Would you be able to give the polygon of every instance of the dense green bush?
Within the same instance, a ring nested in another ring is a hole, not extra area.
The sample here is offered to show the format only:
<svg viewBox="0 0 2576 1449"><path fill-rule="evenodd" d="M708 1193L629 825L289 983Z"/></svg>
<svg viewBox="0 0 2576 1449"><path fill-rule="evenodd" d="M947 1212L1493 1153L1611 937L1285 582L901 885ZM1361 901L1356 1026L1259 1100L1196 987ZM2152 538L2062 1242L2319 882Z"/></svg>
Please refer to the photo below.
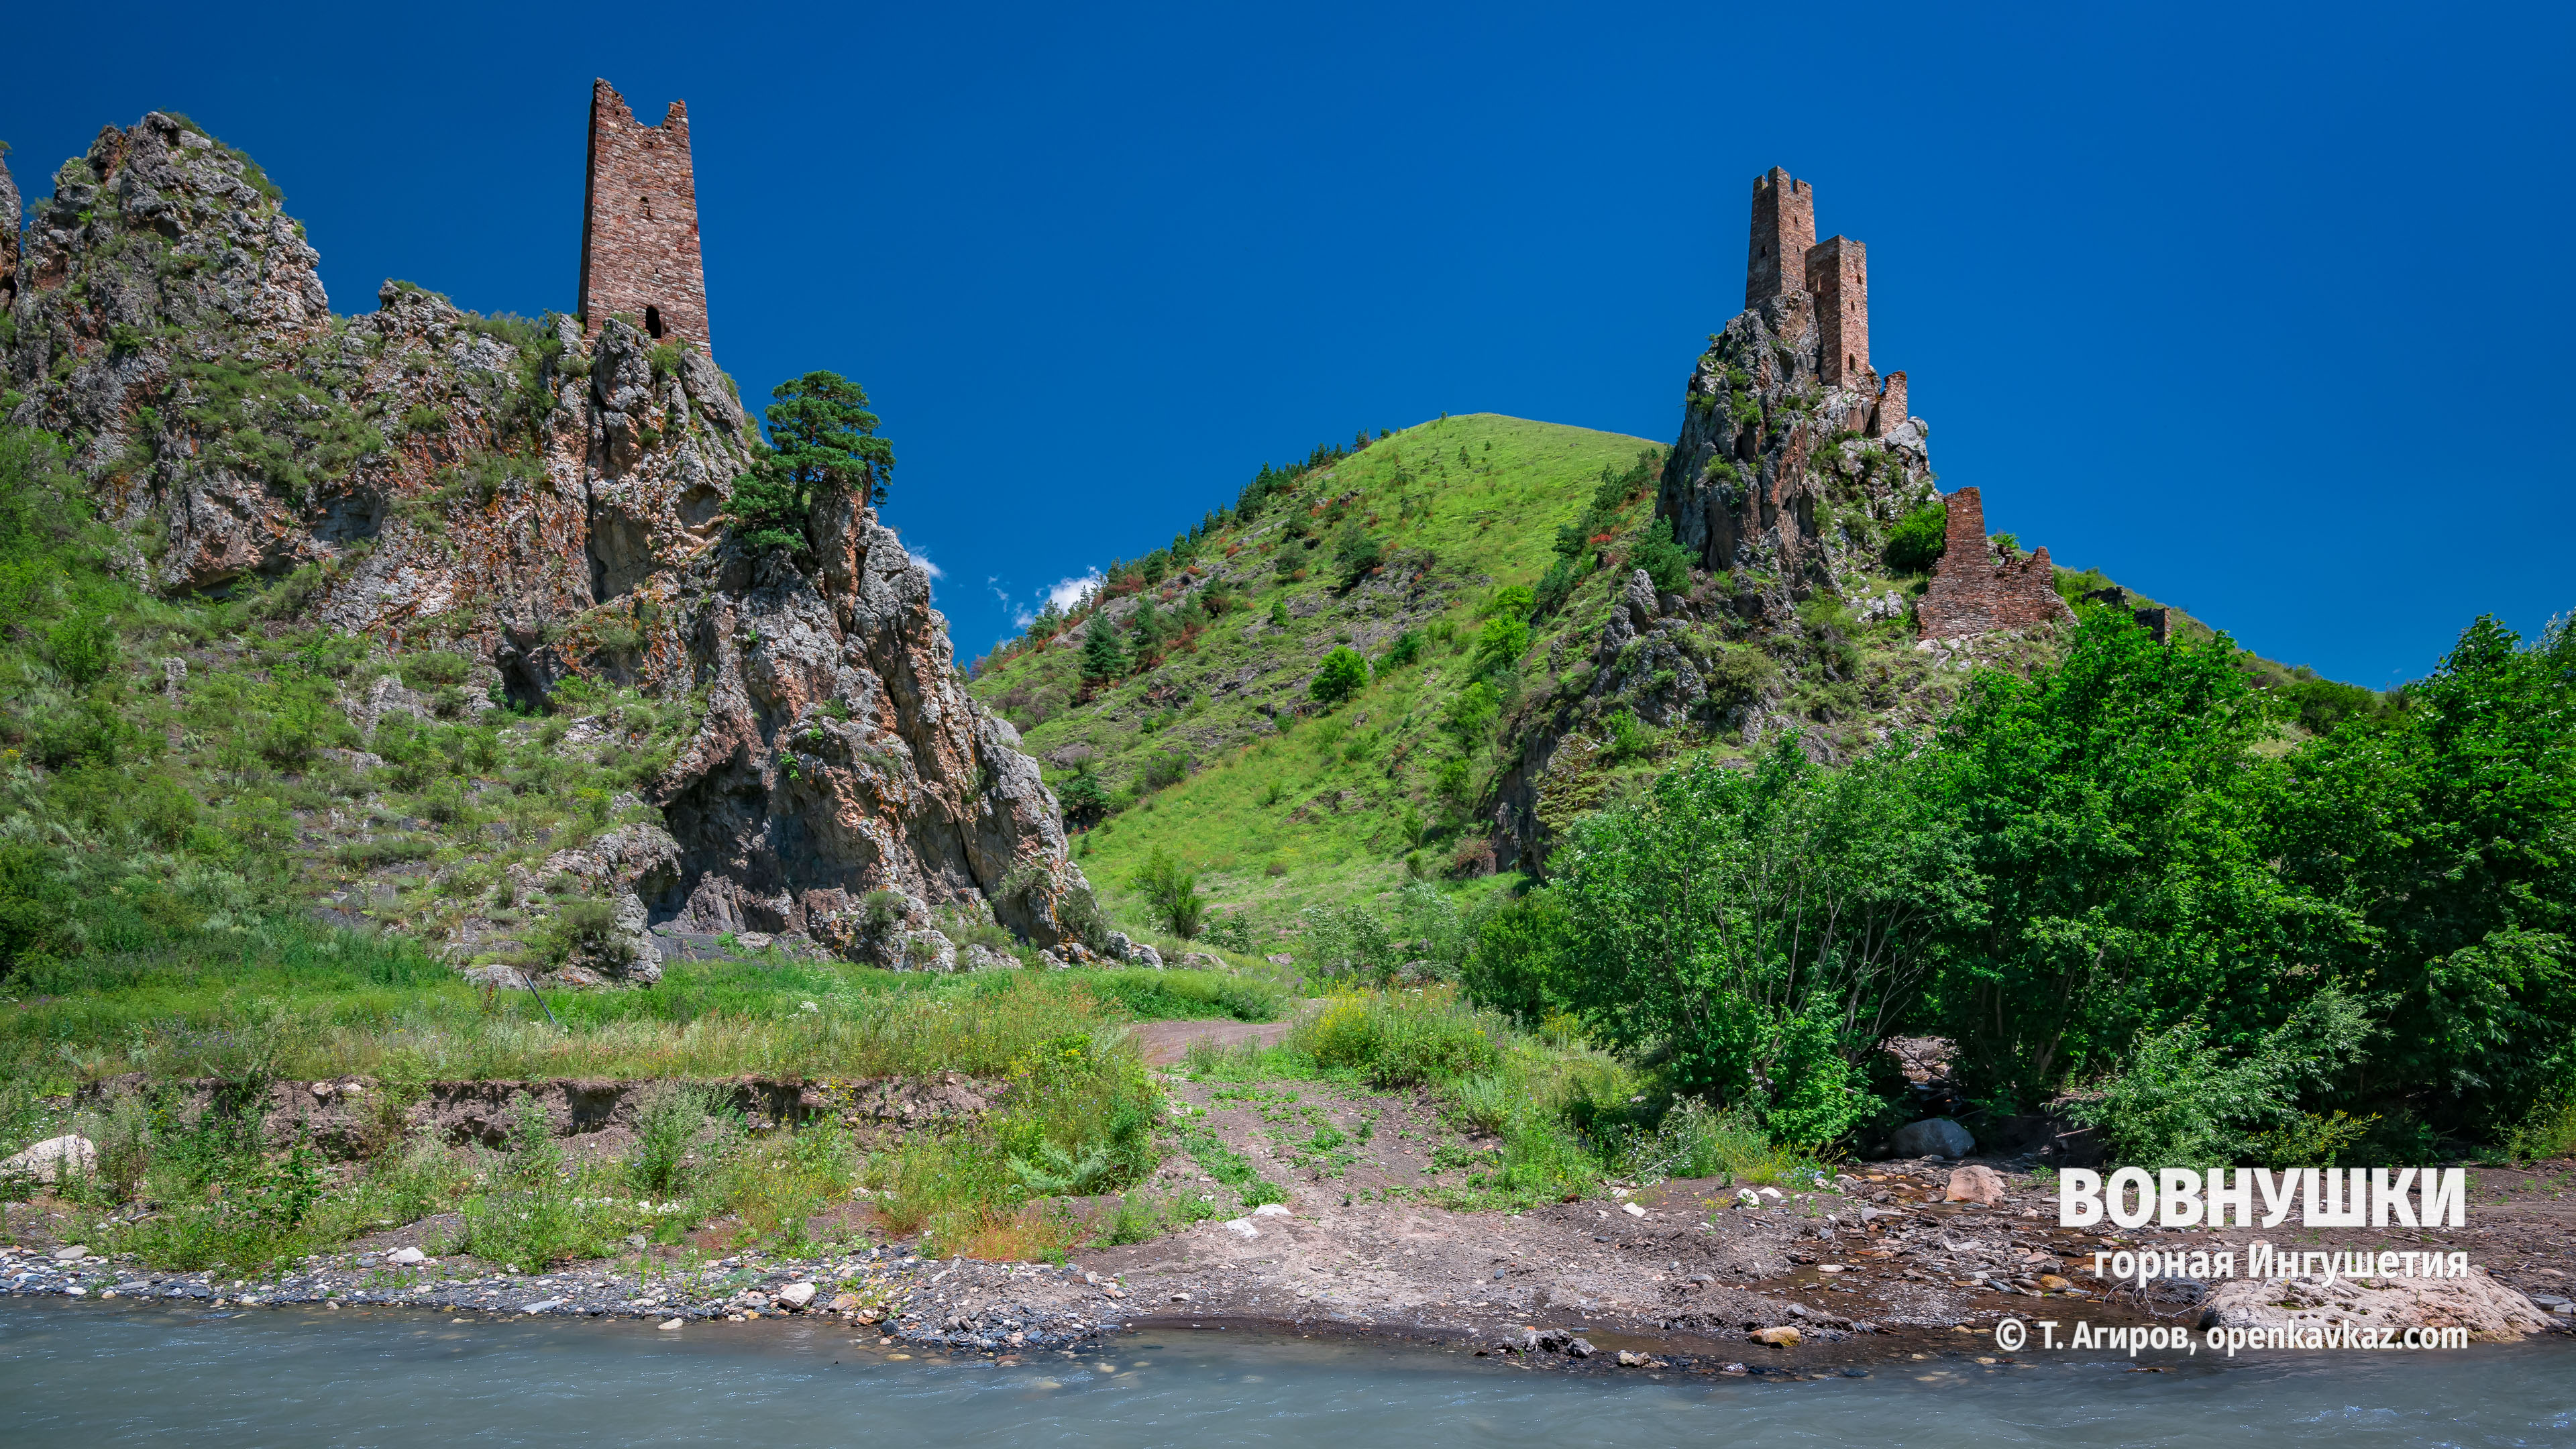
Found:
<svg viewBox="0 0 2576 1449"><path fill-rule="evenodd" d="M1671 520L1659 516L1651 521L1640 534L1631 556L1634 566L1645 571L1658 591L1669 593L1680 591L1688 585L1693 558L1690 552L1674 541Z"/></svg>
<svg viewBox="0 0 2576 1449"><path fill-rule="evenodd" d="M2365 1134L2397 1156L2424 1150L2426 1132L2496 1143L2555 1141L2576 1100L2576 737L2576 635L2563 620L2532 644L2482 618L2432 676L2283 752L2279 728L2299 696L2254 689L2244 659L2224 637L2159 645L2123 611L2087 610L2055 667L1978 674L1942 731L1822 772L1785 740L1748 771L1692 760L1663 775L1640 799L1579 822L1548 864L1551 884L1483 919L1464 977L1478 998L1527 1020L1571 1009L1605 1042L1656 1058L1671 1089L1761 1113L1780 1139L1817 1145L1875 1113L1864 1076L1881 1043L1900 1031L1949 1036L1961 1085L1996 1109L2037 1107L2072 1089L2099 1088L2090 1108L2119 1153L2296 1162L2332 1159Z"/></svg>
<svg viewBox="0 0 2576 1449"><path fill-rule="evenodd" d="M1890 569L1900 574L1928 573L1946 550L1947 505L1935 502L1911 511L1891 526L1882 556Z"/></svg>
<svg viewBox="0 0 2576 1449"><path fill-rule="evenodd" d="M1347 646L1338 646L1326 656L1309 685L1309 696L1328 706L1336 705L1352 697L1368 684L1369 668L1363 656Z"/></svg>

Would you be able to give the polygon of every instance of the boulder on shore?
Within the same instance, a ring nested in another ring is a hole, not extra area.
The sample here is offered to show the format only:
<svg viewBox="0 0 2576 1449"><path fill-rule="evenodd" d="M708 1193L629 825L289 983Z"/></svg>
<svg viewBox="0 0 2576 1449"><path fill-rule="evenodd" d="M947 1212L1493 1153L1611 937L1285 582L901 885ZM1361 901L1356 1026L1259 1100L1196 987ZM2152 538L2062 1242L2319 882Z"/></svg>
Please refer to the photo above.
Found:
<svg viewBox="0 0 2576 1449"><path fill-rule="evenodd" d="M0 1179L23 1178L50 1185L59 1181L68 1163L73 1173L84 1174L96 1171L98 1153L92 1140L77 1134L67 1134L38 1142L0 1162Z"/></svg>
<svg viewBox="0 0 2576 1449"><path fill-rule="evenodd" d="M1889 1150L1892 1156L1904 1158L1937 1157L1957 1159L1973 1150L1975 1143L1973 1135L1957 1122L1946 1118L1932 1118L1910 1123L1897 1130L1890 1139Z"/></svg>
<svg viewBox="0 0 2576 1449"><path fill-rule="evenodd" d="M2367 1329L2380 1332L2461 1327L2477 1342L2519 1342L2524 1335L2552 1328L2552 1320L2520 1292L2490 1277L2482 1268L2472 1267L2466 1277L2357 1280L2347 1278L2241 1279L2222 1284L2209 1294L2200 1327L2302 1330Z"/></svg>

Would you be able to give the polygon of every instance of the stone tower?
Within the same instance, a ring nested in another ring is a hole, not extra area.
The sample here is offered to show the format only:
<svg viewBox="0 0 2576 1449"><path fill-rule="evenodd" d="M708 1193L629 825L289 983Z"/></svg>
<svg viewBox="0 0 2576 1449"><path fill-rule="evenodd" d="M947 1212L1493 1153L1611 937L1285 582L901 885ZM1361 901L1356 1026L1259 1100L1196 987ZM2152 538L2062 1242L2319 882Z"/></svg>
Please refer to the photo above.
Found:
<svg viewBox="0 0 2576 1449"><path fill-rule="evenodd" d="M1816 298L1821 345L1820 370L1825 384L1873 387L1869 355L1866 254L1863 244L1838 235L1810 247L1804 255L1805 289Z"/></svg>
<svg viewBox="0 0 2576 1449"><path fill-rule="evenodd" d="M1816 238L1811 184L1796 181L1782 168L1775 167L1754 182L1745 303L1747 309L1803 284L1805 257Z"/></svg>
<svg viewBox="0 0 2576 1449"><path fill-rule="evenodd" d="M1828 385L1876 389L1869 358L1866 253L1863 244L1838 235L1817 243L1812 184L1795 180L1783 168L1775 167L1754 181L1745 304L1749 309L1785 293L1802 290L1815 297L1822 342L1821 375Z"/></svg>
<svg viewBox="0 0 2576 1449"><path fill-rule="evenodd" d="M654 339L690 344L712 357L685 102L674 100L659 126L641 126L628 104L605 79L595 81L590 124L579 312L585 335L595 334L610 316L624 315Z"/></svg>

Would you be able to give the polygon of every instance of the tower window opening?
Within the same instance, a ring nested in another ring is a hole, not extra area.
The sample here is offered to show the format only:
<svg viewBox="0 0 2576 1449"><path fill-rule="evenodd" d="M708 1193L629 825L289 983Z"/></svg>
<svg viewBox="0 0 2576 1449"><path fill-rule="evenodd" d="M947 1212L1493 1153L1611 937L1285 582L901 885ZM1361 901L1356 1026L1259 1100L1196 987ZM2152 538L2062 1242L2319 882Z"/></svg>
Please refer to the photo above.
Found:
<svg viewBox="0 0 2576 1449"><path fill-rule="evenodd" d="M645 309L645 320L646 330L652 338L659 339L664 335L662 319L657 307L649 304Z"/></svg>

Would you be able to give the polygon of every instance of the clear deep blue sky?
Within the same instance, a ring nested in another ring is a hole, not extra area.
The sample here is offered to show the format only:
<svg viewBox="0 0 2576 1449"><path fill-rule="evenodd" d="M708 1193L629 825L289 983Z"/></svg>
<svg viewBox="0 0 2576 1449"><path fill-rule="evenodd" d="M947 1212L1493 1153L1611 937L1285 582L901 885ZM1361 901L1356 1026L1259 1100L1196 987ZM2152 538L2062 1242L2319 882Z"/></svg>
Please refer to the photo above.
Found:
<svg viewBox="0 0 2576 1449"><path fill-rule="evenodd" d="M651 122L675 95L690 103L717 359L753 394L808 368L837 369L869 388L900 460L888 519L936 566L962 660L986 649L1047 586L1152 546L1232 495L1262 460L1445 412L1495 411L1670 440L1693 358L1739 305L1750 180L1776 163L1815 184L1820 227L1870 247L1875 361L1908 372L1944 487L1981 486L1991 526L2191 610L2268 655L2376 686L2423 673L2480 611L2529 632L2576 603L2569 448L2570 25L2565 7L2138 7L2134 16L1968 7L1181 7L1086 14L1075 7L861 5L809 12L705 6L214 6L32 7L14 17L0 131L29 190L104 125L178 109L260 160L308 227L336 308L365 312L382 278L407 277L479 310L530 313L574 304L589 82L608 76Z"/></svg>

